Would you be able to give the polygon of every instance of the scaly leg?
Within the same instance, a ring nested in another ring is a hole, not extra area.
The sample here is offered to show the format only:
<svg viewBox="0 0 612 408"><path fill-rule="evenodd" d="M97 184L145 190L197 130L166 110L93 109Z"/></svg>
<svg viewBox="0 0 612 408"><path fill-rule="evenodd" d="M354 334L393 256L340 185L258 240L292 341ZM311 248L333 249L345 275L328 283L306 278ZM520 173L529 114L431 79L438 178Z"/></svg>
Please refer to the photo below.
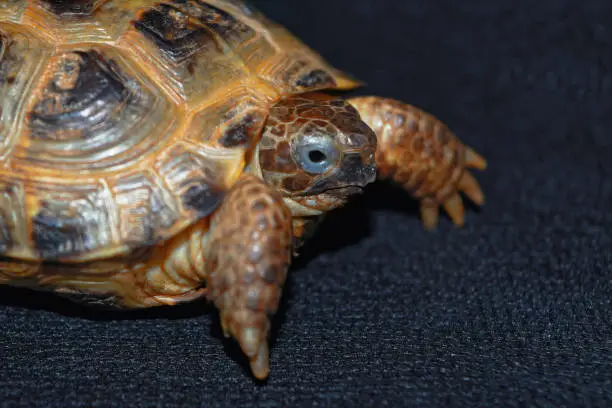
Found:
<svg viewBox="0 0 612 408"><path fill-rule="evenodd" d="M207 246L208 297L220 311L221 324L226 337L232 336L238 340L243 351L249 357L251 369L255 377L265 380L269 371L269 359L268 340L271 317L276 313L292 254L292 230L291 213L284 203L281 195L258 179L249 176L242 179L231 189L213 220L210 240Z"/></svg>
<svg viewBox="0 0 612 408"><path fill-rule="evenodd" d="M464 208L460 193L464 194L478 205L484 204L484 196L477 181L466 169L471 168L485 170L487 162L473 150L463 144L448 127L434 117L413 106L391 99L376 97L357 97L348 100L359 112L362 118L377 134L378 144L376 161L380 178L391 179L400 184L415 198L419 200L422 220L427 229L433 229L439 222L439 206L443 207L457 226L464 225Z"/></svg>

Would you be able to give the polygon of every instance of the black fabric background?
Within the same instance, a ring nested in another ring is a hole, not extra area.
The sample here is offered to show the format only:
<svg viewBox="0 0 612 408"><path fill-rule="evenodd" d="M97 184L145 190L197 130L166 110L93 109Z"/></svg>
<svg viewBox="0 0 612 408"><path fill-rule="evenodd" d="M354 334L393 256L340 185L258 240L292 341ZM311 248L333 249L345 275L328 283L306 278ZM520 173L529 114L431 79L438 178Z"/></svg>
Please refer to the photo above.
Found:
<svg viewBox="0 0 612 408"><path fill-rule="evenodd" d="M612 3L601 1L560 1L349 0L253 1L271 17L284 24L335 64L366 81L370 86L361 92L398 98L424 108L445 121L465 141L489 159L490 169L477 175L489 199L481 212L470 208L465 229L455 229L445 217L436 233L424 232L413 201L389 185L372 186L367 194L329 218L293 269L274 336L270 379L265 385L254 382L238 349L221 338L215 311L200 305L125 315L99 314L44 295L33 297L31 292L0 289L0 400L3 406L234 406L567 406L612 406L611 313L612 173Z"/></svg>

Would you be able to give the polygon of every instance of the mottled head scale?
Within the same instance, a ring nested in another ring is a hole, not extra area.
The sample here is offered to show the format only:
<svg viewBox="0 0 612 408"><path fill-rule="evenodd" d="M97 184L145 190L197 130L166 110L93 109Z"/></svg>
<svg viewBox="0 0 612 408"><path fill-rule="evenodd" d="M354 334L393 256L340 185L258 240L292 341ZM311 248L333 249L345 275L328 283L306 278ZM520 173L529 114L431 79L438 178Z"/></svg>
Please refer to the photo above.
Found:
<svg viewBox="0 0 612 408"><path fill-rule="evenodd" d="M359 191L376 178L375 155L377 142L375 134L361 119L357 111L344 100L318 94L310 94L283 99L273 106L266 124L259 149L259 162L264 180L278 189L287 197L307 207L320 211L331 209L343 203L348 195Z"/></svg>

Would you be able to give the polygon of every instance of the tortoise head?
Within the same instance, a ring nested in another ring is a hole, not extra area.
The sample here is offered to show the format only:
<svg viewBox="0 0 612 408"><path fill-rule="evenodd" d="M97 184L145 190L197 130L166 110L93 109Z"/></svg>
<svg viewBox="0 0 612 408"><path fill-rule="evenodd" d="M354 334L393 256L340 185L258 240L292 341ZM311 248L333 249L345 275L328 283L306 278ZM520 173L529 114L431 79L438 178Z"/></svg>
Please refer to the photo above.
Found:
<svg viewBox="0 0 612 408"><path fill-rule="evenodd" d="M361 119L357 110L344 100L321 94L309 94L282 99L272 107L264 130L259 148L258 157L263 179L269 184L282 192L285 197L300 207L315 214L330 210L343 204L351 194L361 192L366 185L374 181L376 177L375 156L377 142L375 134Z"/></svg>

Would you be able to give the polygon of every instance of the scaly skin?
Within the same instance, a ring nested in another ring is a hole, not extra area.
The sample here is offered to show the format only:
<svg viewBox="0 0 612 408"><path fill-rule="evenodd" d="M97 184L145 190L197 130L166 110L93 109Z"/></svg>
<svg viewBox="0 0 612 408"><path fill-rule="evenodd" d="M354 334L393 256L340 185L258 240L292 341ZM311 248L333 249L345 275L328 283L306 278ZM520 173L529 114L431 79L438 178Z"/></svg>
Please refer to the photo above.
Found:
<svg viewBox="0 0 612 408"><path fill-rule="evenodd" d="M391 179L401 185L414 198L420 201L420 207L423 223L427 229L433 229L439 222L439 206L443 207L457 226L464 225L464 207L459 193L463 193L478 205L484 204L484 196L477 181L466 169L471 168L485 170L487 162L473 150L463 144L445 124L431 115L413 106L391 99L371 96L351 98L349 102L359 111L362 120L372 128L377 135L378 143L376 158L377 170L379 179Z"/></svg>
<svg viewBox="0 0 612 408"><path fill-rule="evenodd" d="M268 336L270 328L270 317L276 313L292 255L292 219L290 209L284 204L282 195L255 177L247 176L240 180L231 190L213 219L212 232L207 248L206 259L208 297L220 311L222 327L226 337L232 336L238 340L244 353L248 356L253 374L260 379L268 377L269 365Z"/></svg>

